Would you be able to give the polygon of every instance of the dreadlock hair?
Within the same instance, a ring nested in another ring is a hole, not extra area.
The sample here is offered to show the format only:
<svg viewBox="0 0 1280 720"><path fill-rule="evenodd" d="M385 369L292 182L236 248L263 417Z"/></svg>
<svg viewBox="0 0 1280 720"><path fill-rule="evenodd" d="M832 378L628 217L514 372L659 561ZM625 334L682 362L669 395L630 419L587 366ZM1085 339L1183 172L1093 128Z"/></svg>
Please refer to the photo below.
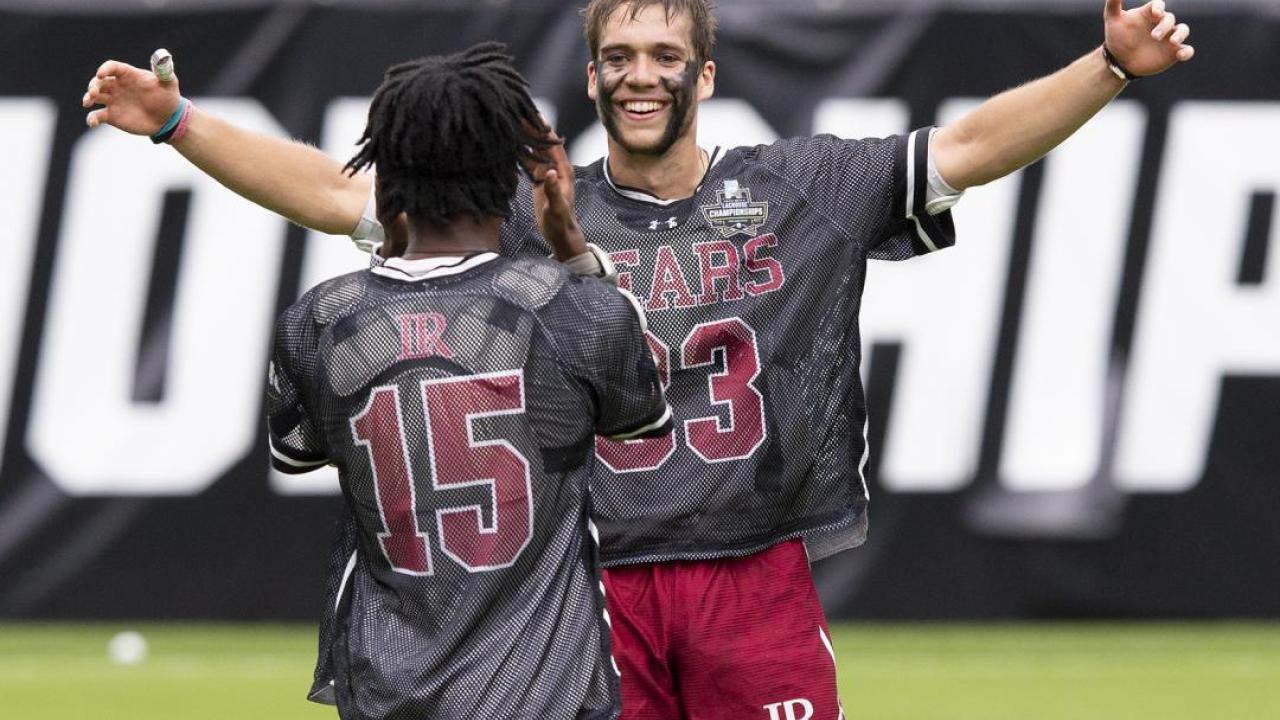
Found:
<svg viewBox="0 0 1280 720"><path fill-rule="evenodd" d="M718 24L715 14L715 4L710 0L591 0L580 12L584 25L584 34L593 60L599 60L600 43L605 26L614 13L625 7L628 20L634 21L642 10L651 6L662 6L668 24L681 14L687 14L692 24L690 41L697 61L702 62L711 60Z"/></svg>
<svg viewBox="0 0 1280 720"><path fill-rule="evenodd" d="M358 153L343 168L350 174L375 166L378 177L376 199L380 218L396 218L401 212L440 227L468 215L478 222L510 216L510 203L518 184L517 172L529 162L550 162L546 150L556 144L531 99L527 81L516 71L504 45L487 41L455 55L425 57L390 67L373 98Z"/></svg>

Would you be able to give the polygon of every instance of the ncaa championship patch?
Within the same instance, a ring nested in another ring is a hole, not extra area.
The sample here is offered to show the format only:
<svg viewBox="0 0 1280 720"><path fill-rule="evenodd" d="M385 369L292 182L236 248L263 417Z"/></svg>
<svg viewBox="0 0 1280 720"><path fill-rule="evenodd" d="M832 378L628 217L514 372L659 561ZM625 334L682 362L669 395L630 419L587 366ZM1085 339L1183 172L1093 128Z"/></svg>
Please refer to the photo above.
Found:
<svg viewBox="0 0 1280 720"><path fill-rule="evenodd" d="M740 186L737 180L725 180L723 189L716 192L718 203L700 206L709 223L727 239L739 233L753 238L759 229L767 222L769 215L769 202L752 202L750 189Z"/></svg>

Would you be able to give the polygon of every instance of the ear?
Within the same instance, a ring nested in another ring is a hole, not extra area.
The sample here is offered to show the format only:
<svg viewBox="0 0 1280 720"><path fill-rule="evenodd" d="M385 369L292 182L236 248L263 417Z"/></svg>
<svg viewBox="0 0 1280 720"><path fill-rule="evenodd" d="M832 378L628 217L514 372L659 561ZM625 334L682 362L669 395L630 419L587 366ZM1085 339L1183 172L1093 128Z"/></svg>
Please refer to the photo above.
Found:
<svg viewBox="0 0 1280 720"><path fill-rule="evenodd" d="M587 67L587 77L588 81L587 92L588 96L593 102L597 100L598 96L598 89L597 84L598 80L595 62L591 60Z"/></svg>
<svg viewBox="0 0 1280 720"><path fill-rule="evenodd" d="M714 95L715 86L716 64L712 61L706 61L699 75L697 85L698 85L697 96L698 101L703 101L709 99Z"/></svg>

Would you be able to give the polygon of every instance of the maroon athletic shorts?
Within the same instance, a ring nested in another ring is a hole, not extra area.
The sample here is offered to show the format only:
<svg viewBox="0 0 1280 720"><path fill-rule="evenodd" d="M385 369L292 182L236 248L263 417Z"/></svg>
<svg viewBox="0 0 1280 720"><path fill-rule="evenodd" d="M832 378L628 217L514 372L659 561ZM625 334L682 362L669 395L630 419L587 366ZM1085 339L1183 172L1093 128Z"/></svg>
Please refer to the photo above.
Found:
<svg viewBox="0 0 1280 720"><path fill-rule="evenodd" d="M792 540L746 557L699 561L678 561L607 568L603 575L612 629L613 654L620 670L623 701L622 720L838 720L842 715L837 693L834 655L802 541Z"/></svg>

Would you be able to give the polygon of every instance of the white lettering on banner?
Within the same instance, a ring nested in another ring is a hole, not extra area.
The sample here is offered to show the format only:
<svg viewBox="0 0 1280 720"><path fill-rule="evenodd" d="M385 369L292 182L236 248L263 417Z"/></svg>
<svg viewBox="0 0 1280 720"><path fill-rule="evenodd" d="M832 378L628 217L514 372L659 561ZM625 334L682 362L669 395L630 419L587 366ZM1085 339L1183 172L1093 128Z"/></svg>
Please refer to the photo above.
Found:
<svg viewBox="0 0 1280 720"><path fill-rule="evenodd" d="M884 137L905 132L909 121L909 109L904 101L893 99L860 99L831 99L821 102L815 110L813 132L817 134L829 133L843 138Z"/></svg>
<svg viewBox="0 0 1280 720"><path fill-rule="evenodd" d="M1267 133L1280 124L1280 103L1184 103L1172 112L1130 368L1112 367L1110 343L1146 117L1139 104L1114 103L1049 158L1039 204L1000 461L1000 481L1012 492L1078 489L1099 472L1108 398L1118 377L1125 378L1114 470L1123 488L1135 492L1179 492L1194 486L1204 470L1223 377L1231 374L1280 375L1280 253L1267 252L1270 281L1240 286L1237 279L1253 197L1280 192L1280 143ZM29 422L24 431L29 453L66 492L77 495L196 494L256 446L263 375L279 271L284 223L219 188L174 153L109 130L85 134L74 149ZM872 262L862 316L866 347L889 341L903 346L880 474L892 491L946 492L972 482L984 426L1019 188L1018 176L970 191L955 212L964 240L956 249L911 263ZM0 99L0 120L11 129L0 185L17 239L0 268L0 438L7 420L55 115L46 99ZM132 391L161 200L167 190L194 190L174 306L172 345L163 401L133 402ZM881 136L905 131L909 113L899 100L830 99L816 108L813 130L848 137ZM775 134L749 104L718 99L703 106L703 143L727 145L772 141ZM309 234L301 287L365 266L367 259L344 238ZM349 156L365 122L367 98L341 98L327 108L323 148L341 160ZM276 123L252 100L212 100L203 106L245 127L282 135ZM337 493L334 469L308 475L271 477L272 489L287 496ZM573 142L575 161L590 161L605 149L598 126ZM948 121L974 104L958 100L945 103L940 117ZM1280 217L1272 217L1271 239L1280 233Z"/></svg>
<svg viewBox="0 0 1280 720"><path fill-rule="evenodd" d="M1204 471L1223 377L1231 374L1280 375L1280 214L1273 215L1264 285L1242 286L1237 283L1251 199L1254 193L1280 193L1280 103L1186 103L1175 106L1171 113L1135 339L1121 419L1117 474L1122 486L1132 491L1181 492L1195 485Z"/></svg>
<svg viewBox="0 0 1280 720"><path fill-rule="evenodd" d="M998 183L971 189L954 211L957 227L964 227L964 242L949 250L906 263L872 262L868 270L861 325L864 349L879 343L902 343L902 347L881 468L881 482L889 491L946 492L968 484L975 474L986 409L1020 183L1020 172ZM940 117L945 124L978 104L972 100L953 100L942 105Z"/></svg>
<svg viewBox="0 0 1280 720"><path fill-rule="evenodd" d="M187 495L199 493L245 456L258 438L266 356L279 275L285 225L281 219L231 194L168 148L148 148L145 140L102 129L85 135L76 144L71 162L64 217L36 383L34 409L27 437L28 451L58 486L71 495ZM172 316L172 344L163 401L155 403L133 403L132 387L162 197L173 188L191 188L192 197ZM246 99L200 100L201 107L240 126L277 136L285 133L256 101Z"/></svg>
<svg viewBox="0 0 1280 720"><path fill-rule="evenodd" d="M42 207L41 200L45 185L56 113L55 104L44 98L7 99L0 99L0 124L5 130L0 138L0 205L0 216L6 219L8 239L0 267L0 447L5 439L10 409L11 393L17 368L28 293Z"/></svg>
<svg viewBox="0 0 1280 720"><path fill-rule="evenodd" d="M814 707L808 699L798 698L762 706L769 714L770 720L812 720L814 712Z"/></svg>
<svg viewBox="0 0 1280 720"><path fill-rule="evenodd" d="M1133 101L1117 101L1100 113L1046 159L1021 319L1000 470L1002 484L1014 491L1060 491L1080 488L1096 475L1101 460L1111 348L1111 334L1121 282L1147 113Z"/></svg>

